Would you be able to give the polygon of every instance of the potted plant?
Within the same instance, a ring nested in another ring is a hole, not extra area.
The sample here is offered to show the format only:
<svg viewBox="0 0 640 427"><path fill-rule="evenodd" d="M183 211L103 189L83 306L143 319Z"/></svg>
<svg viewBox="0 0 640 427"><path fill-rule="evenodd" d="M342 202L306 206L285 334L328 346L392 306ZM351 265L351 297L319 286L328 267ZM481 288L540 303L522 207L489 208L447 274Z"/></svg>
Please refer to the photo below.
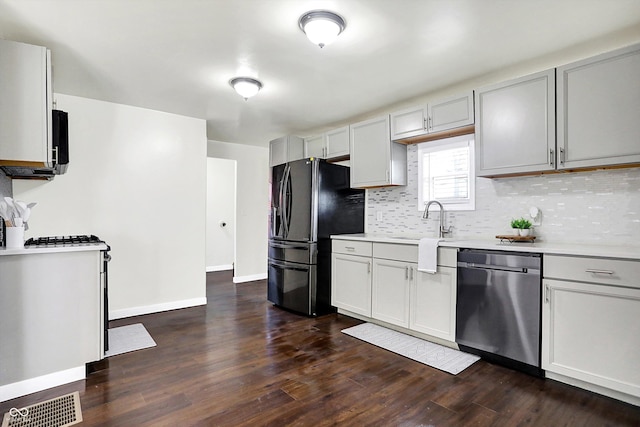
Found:
<svg viewBox="0 0 640 427"><path fill-rule="evenodd" d="M524 218L520 218L518 219L512 219L511 226L518 235L523 236L530 236L532 223L528 220Z"/></svg>

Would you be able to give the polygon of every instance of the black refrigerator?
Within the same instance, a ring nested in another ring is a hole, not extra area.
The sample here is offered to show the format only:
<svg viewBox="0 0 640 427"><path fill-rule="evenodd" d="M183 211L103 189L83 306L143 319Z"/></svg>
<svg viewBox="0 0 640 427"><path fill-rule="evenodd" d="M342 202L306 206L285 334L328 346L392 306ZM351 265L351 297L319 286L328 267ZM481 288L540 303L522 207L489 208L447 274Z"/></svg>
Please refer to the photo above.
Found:
<svg viewBox="0 0 640 427"><path fill-rule="evenodd" d="M331 304L331 234L360 233L364 231L365 200L364 190L350 188L350 168L345 166L329 163L322 159L308 158L276 166L271 169L271 207L268 250L268 300L282 308L310 316L326 314L335 311Z"/></svg>

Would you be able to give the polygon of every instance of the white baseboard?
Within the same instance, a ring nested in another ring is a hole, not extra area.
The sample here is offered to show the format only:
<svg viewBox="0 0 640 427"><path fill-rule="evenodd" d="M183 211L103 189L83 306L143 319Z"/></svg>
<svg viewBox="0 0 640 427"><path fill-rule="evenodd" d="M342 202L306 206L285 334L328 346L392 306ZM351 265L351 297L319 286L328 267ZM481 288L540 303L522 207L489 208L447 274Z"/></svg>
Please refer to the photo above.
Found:
<svg viewBox="0 0 640 427"><path fill-rule="evenodd" d="M225 264L223 265L211 266L207 266L206 268L206 272L211 272L222 271L233 270L233 264Z"/></svg>
<svg viewBox="0 0 640 427"><path fill-rule="evenodd" d="M29 394L65 384L76 381L85 379L86 375L86 368L84 364L81 366L41 376L18 382L0 386L0 402L6 401L12 399Z"/></svg>
<svg viewBox="0 0 640 427"><path fill-rule="evenodd" d="M587 382L560 374L548 371L545 372L545 378L561 382L599 394L613 398L636 406L640 406L640 397L632 395Z"/></svg>
<svg viewBox="0 0 640 427"><path fill-rule="evenodd" d="M201 298L196 298L185 300L174 301L170 302L145 306L140 306L116 310L109 310L109 320L113 320L141 315L154 313L178 309L204 305L208 304L205 296Z"/></svg>
<svg viewBox="0 0 640 427"><path fill-rule="evenodd" d="M233 283L241 283L253 281L262 280L267 278L267 273L262 273L264 274L259 274L243 276L234 276L233 279Z"/></svg>

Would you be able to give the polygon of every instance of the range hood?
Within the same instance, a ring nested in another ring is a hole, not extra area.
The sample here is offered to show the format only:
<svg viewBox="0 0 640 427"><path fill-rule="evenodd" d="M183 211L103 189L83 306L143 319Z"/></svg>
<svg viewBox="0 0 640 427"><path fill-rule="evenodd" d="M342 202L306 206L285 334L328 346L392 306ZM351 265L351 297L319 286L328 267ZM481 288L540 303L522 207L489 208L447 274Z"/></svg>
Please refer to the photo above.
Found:
<svg viewBox="0 0 640 427"><path fill-rule="evenodd" d="M68 140L68 117L66 112L58 110L52 110L52 134L51 143L53 155L51 164L47 164L40 162L12 161L0 160L0 168L6 176L15 179L29 179L50 180L56 175L64 174L67 170L69 161Z"/></svg>

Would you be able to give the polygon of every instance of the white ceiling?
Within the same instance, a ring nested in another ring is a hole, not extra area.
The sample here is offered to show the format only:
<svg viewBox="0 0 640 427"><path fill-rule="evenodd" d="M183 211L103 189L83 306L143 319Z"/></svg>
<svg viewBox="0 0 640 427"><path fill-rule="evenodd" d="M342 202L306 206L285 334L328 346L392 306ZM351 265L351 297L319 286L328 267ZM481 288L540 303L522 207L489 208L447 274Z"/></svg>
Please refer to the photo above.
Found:
<svg viewBox="0 0 640 427"><path fill-rule="evenodd" d="M640 0L194 0L0 0L0 38L48 46L52 50L55 92L144 107L206 119L208 139L265 146L273 138L290 133L301 135L360 117L402 101L473 78L589 42L624 34L640 40ZM348 27L335 43L322 49L311 44L297 26L297 19L306 11L325 8L344 16ZM265 86L259 94L246 102L232 90L227 81L240 74L259 78Z"/></svg>

